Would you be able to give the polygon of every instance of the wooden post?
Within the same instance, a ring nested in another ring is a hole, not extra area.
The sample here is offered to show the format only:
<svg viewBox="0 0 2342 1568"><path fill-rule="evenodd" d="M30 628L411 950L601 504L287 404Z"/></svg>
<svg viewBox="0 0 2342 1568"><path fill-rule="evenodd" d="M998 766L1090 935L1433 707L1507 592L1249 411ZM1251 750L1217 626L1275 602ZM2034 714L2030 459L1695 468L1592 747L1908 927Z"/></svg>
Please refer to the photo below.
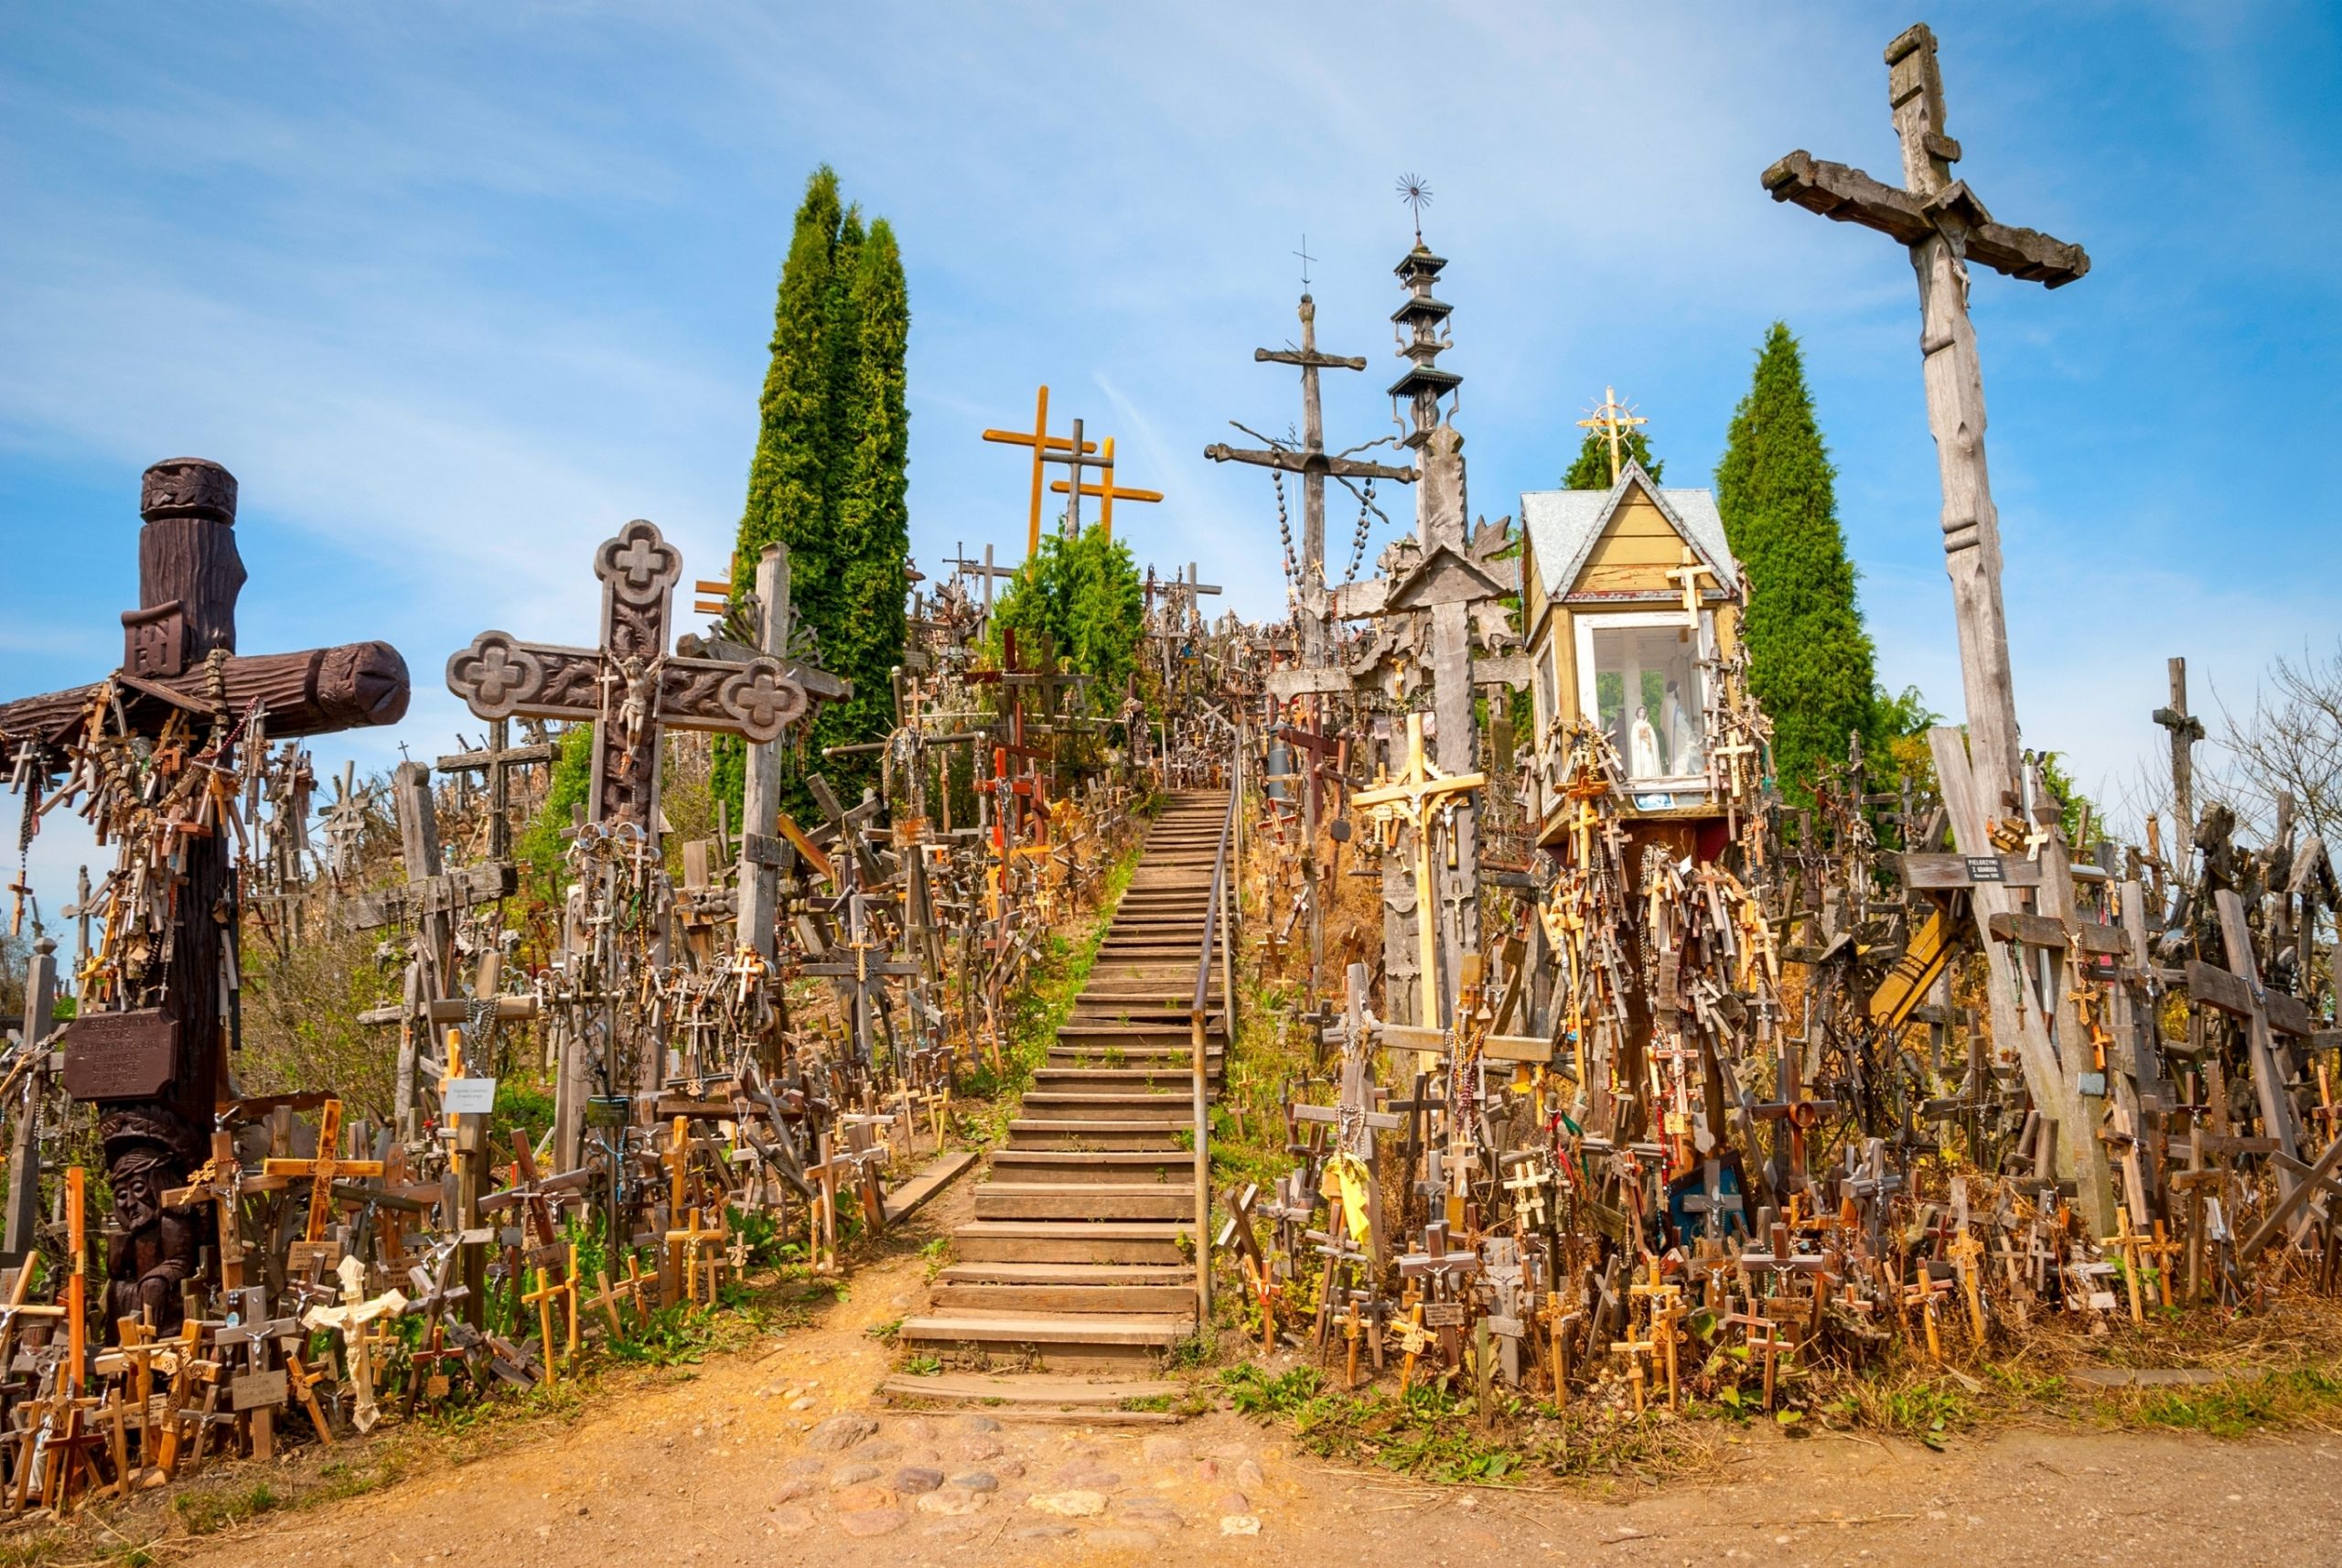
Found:
<svg viewBox="0 0 2342 1568"><path fill-rule="evenodd" d="M54 1030L56 966L54 940L44 936L36 939L27 965L22 1036L35 1061L24 1074L17 1112L11 1134L9 1176L6 1202L5 1250L0 1250L0 1264L21 1268L32 1249L40 1220L39 1188L39 1124L50 1079L45 1054L38 1050Z"/></svg>
<svg viewBox="0 0 2342 1568"><path fill-rule="evenodd" d="M779 800L780 750L779 741L747 746L744 786L736 929L739 940L769 963L775 957L775 926L779 905L779 854L764 853L760 840L774 832ZM758 614L758 650L784 659L790 616L791 578L789 555L784 546L775 543L765 546L757 567L755 587Z"/></svg>

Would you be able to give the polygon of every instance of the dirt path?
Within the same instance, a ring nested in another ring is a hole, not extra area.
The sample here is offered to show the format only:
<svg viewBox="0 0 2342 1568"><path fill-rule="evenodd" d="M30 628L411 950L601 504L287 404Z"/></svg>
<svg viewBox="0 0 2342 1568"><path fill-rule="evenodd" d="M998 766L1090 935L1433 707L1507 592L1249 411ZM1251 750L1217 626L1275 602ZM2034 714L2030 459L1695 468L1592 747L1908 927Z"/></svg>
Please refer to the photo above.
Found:
<svg viewBox="0 0 2342 1568"><path fill-rule="evenodd" d="M893 1359L869 1330L914 1310L924 1294L917 1233L855 1274L848 1296L812 1323L648 1388L602 1398L554 1436L518 1435L470 1462L433 1467L375 1493L262 1521L203 1541L182 1561L209 1568L401 1568L457 1561L518 1568L651 1563L657 1568L811 1563L865 1568L902 1564L1325 1563L1409 1565L1560 1562L1630 1566L1749 1562L1771 1564L2180 1564L2342 1562L2342 1502L2332 1485L2342 1438L2213 1439L2033 1432L1935 1454L1916 1445L1832 1436L1792 1442L1755 1428L1720 1479L1653 1490L1434 1488L1297 1456L1283 1434L1224 1413L1166 1428L1094 1428L880 1410L868 1398ZM921 1234L943 1233L964 1214L965 1185L922 1219Z"/></svg>

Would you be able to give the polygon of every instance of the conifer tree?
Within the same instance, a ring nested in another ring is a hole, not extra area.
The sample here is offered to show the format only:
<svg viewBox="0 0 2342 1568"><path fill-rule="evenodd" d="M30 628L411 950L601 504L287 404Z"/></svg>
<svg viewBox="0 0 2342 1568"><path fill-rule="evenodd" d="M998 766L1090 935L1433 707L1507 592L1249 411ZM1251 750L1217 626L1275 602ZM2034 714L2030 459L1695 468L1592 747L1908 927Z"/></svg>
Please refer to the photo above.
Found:
<svg viewBox="0 0 2342 1568"><path fill-rule="evenodd" d="M1751 656L1751 689L1773 722L1776 772L1787 792L1801 798L1815 762L1844 759L1851 733L1871 734L1876 725L1874 650L1857 603L1856 577L1835 511L1834 476L1804 378L1799 344L1784 323L1776 321L1759 349L1750 390L1735 412L1715 478L1717 501L1731 548L1746 577L1749 596L1740 626Z"/></svg>
<svg viewBox="0 0 2342 1568"><path fill-rule="evenodd" d="M892 725L890 671L902 656L908 541L905 359L908 325L907 289L895 237L882 220L866 233L859 209L843 202L834 171L823 165L810 177L780 275L757 441L734 559L733 582L745 590L765 543L780 542L790 553L791 600L800 624L813 632L824 668L854 682L853 700L820 708L807 744L812 747L876 739ZM743 752L738 741L718 739L713 787L736 809L740 801ZM854 757L821 765L848 801L876 769L875 758Z"/></svg>
<svg viewBox="0 0 2342 1568"><path fill-rule="evenodd" d="M734 562L734 582L750 582L763 545L778 542L790 549L793 579L805 579L808 587L827 577L825 553L831 532L827 506L834 424L831 390L837 354L833 342L834 295L838 293L835 263L843 218L835 173L825 164L810 178L780 275L768 369L760 402L760 424Z"/></svg>
<svg viewBox="0 0 2342 1568"><path fill-rule="evenodd" d="M849 243L841 243L839 257L854 256L840 321L852 326L852 349L840 354L838 390L839 446L833 494L838 575L834 592L845 613L823 629L822 650L827 667L856 682L852 701L824 707L814 729L815 745L846 744L883 736L893 725L890 672L904 649L908 552L906 357L909 323L907 287L895 235L885 219L876 220L865 235L848 214Z"/></svg>

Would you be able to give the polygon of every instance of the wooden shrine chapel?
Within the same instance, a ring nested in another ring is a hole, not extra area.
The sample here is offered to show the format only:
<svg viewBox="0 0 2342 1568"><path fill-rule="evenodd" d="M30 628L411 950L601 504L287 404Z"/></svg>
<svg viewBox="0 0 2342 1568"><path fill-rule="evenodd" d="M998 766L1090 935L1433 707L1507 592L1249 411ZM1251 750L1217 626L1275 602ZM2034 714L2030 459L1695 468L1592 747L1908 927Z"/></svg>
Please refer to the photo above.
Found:
<svg viewBox="0 0 2342 1568"><path fill-rule="evenodd" d="M1628 777L1628 817L1697 823L1722 815L1705 751L1707 686L1715 660L1736 646L1743 583L1711 490L1661 487L1629 456L1608 490L1560 489L1522 493L1524 637L1531 664L1536 730L1542 752L1552 736L1584 715L1606 731ZM1551 843L1565 826L1567 801L1549 800L1538 841Z"/></svg>

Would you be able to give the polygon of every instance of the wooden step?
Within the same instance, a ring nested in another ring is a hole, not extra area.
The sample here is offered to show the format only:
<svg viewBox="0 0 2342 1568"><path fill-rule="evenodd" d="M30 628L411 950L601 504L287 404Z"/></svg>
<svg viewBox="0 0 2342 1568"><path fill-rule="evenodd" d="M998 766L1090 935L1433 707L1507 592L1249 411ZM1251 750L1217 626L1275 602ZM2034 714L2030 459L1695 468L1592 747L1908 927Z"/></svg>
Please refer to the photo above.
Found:
<svg viewBox="0 0 2342 1568"><path fill-rule="evenodd" d="M960 1262L947 1266L937 1278L944 1283L1016 1284L1182 1284L1193 1287L1194 1270L1188 1265L1108 1264L1080 1262Z"/></svg>
<svg viewBox="0 0 2342 1568"><path fill-rule="evenodd" d="M1196 1298L1194 1284L1123 1284L963 1283L939 1282L930 1292L929 1312L939 1315L983 1314L1057 1314L1098 1315L1168 1314L1192 1310Z"/></svg>
<svg viewBox="0 0 2342 1568"><path fill-rule="evenodd" d="M1078 1347L1160 1349L1176 1343L1193 1332L1194 1317L1190 1313L1049 1315L1046 1314L929 1314L905 1318L897 1331L897 1342L916 1344L970 1344L1067 1349Z"/></svg>
<svg viewBox="0 0 2342 1568"><path fill-rule="evenodd" d="M1051 1050L1068 1049L1090 1052L1120 1047L1131 1051L1154 1049L1173 1050L1184 1055L1192 1048L1192 1027L1184 1020L1176 1026L1155 1024L1120 1024L1088 1020L1077 1024L1070 1021L1058 1029ZM1223 1047L1217 1015L1207 1019L1208 1049L1217 1054Z"/></svg>
<svg viewBox="0 0 2342 1568"><path fill-rule="evenodd" d="M1193 1076L1190 1065L1152 1064L1126 1064L1120 1066L1045 1066L1035 1070L1035 1087L1045 1090L1090 1090L1134 1092L1191 1091ZM1218 1076L1218 1063L1207 1063L1207 1090Z"/></svg>
<svg viewBox="0 0 2342 1568"><path fill-rule="evenodd" d="M1009 1122L1010 1148L1016 1150L1061 1148L1098 1150L1176 1150L1172 1124L1159 1120L1066 1120L1020 1119Z"/></svg>
<svg viewBox="0 0 2342 1568"><path fill-rule="evenodd" d="M919 1315L905 1319L898 1329L898 1338L916 1340L983 1341L1047 1345L1079 1341L1143 1345L1169 1345L1187 1336L1193 1327L1192 1313L1084 1315L1080 1323L1064 1323L1048 1314Z"/></svg>
<svg viewBox="0 0 2342 1568"><path fill-rule="evenodd" d="M1191 1182L1154 1186L1094 1182L1004 1182L993 1179L973 1189L974 1211L979 1219L1149 1220L1172 1221L1195 1215L1195 1197Z"/></svg>
<svg viewBox="0 0 2342 1568"><path fill-rule="evenodd" d="M1010 1150L996 1152L992 1157L988 1181L1029 1184L1163 1185L1179 1181L1192 1187L1194 1166L1193 1154L1174 1150L1137 1151Z"/></svg>
<svg viewBox="0 0 2342 1568"><path fill-rule="evenodd" d="M1027 1093L1021 1103L1025 1120L1068 1118L1086 1120L1152 1120L1192 1126L1194 1121L1187 1095L1135 1095L1080 1091L1036 1091Z"/></svg>
<svg viewBox="0 0 2342 1568"><path fill-rule="evenodd" d="M953 1236L953 1253L960 1262L1120 1263L1174 1265L1192 1261L1195 1229L1191 1221L1184 1224L1139 1221L1070 1223L1065 1221L980 1220L956 1228Z"/></svg>

